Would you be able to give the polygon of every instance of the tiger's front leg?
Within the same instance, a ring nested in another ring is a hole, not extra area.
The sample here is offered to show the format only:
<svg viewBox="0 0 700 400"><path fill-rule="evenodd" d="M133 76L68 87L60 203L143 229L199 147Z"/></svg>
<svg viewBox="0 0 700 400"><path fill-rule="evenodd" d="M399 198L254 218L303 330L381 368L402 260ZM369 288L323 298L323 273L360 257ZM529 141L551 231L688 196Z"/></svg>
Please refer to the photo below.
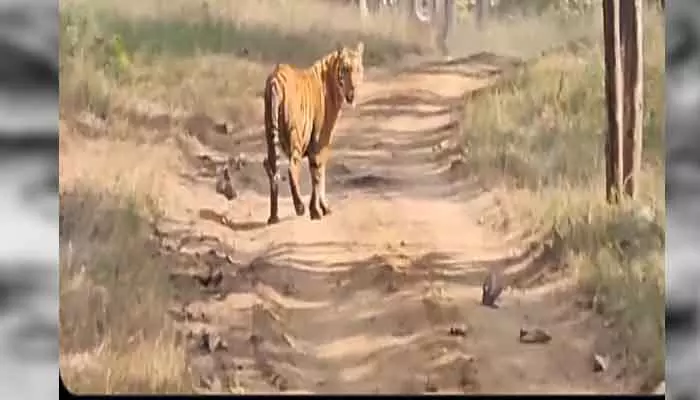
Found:
<svg viewBox="0 0 700 400"><path fill-rule="evenodd" d="M310 171L312 184L312 190L309 208L311 219L316 220L321 219L322 214L324 217L332 212L328 204L325 191L326 189L326 165L327 151L324 149L318 149L318 146L314 146L308 154Z"/></svg>
<svg viewBox="0 0 700 400"><path fill-rule="evenodd" d="M321 220L321 206L320 183L322 175L321 174L321 169L316 155L309 154L309 165L311 178L312 188L309 206L309 212L311 220Z"/></svg>

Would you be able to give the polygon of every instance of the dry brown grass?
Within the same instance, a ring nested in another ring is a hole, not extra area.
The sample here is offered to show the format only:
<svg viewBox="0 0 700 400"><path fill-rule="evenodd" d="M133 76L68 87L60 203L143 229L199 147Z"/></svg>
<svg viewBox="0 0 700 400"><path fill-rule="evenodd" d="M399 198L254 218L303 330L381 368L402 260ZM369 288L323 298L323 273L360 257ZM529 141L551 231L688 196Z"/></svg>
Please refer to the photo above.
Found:
<svg viewBox="0 0 700 400"><path fill-rule="evenodd" d="M192 392L184 350L175 337L175 330L166 312L171 305L172 289L169 283L170 260L158 252L152 237L152 224L161 218L157 167L171 154L165 149L123 143L97 142L101 151L109 151L109 163L102 164L95 161L106 157L95 153L95 147L85 148L88 144L78 141L71 125L62 122L60 128L61 141L60 174L60 357L61 375L69 390L79 393ZM137 160L142 160L141 168L132 168Z"/></svg>
<svg viewBox="0 0 700 400"><path fill-rule="evenodd" d="M147 197L121 192L98 191L85 186L76 186L63 190L60 195L61 243L60 321L61 371L64 382L73 391L83 393L108 393L141 392L176 393L193 390L189 384L184 352L175 339L175 333L166 312L171 303L171 289L169 284L168 263L158 252L156 245L151 239L151 226L148 221L158 217L156 207L148 202Z"/></svg>
<svg viewBox="0 0 700 400"><path fill-rule="evenodd" d="M597 310L615 324L622 352L635 368L658 382L664 375L664 283L663 262L665 233L663 113L664 105L663 91L664 51L663 14L656 10L648 10L645 16L645 73L644 162L641 175L642 189L638 200L618 207L609 207L604 200L604 134L606 126L601 34L597 27L593 34L599 36L595 45L581 48L572 53L559 53L536 62L503 85L467 101L462 128L465 155L471 169L487 187L503 190L517 217L537 226L560 250L561 264L569 266L579 275L582 290Z"/></svg>
<svg viewBox="0 0 700 400"><path fill-rule="evenodd" d="M75 125L61 121L60 127L61 143L60 156L60 356L61 376L69 390L79 393L186 393L194 391L184 348L167 311L172 307L174 291L169 282L174 262L169 255L161 253L153 234L153 225L162 220L163 198L162 170L173 157L175 150L167 146L101 139L86 141L73 131ZM115 127L111 127L119 137L128 137ZM135 129L125 125L123 129Z"/></svg>
<svg viewBox="0 0 700 400"><path fill-rule="evenodd" d="M362 38L366 43L365 63L369 66L383 65L397 61L407 54L419 54L431 51L430 41L401 18L390 15L378 15L361 25L355 9L335 5L343 2L258 0L227 1L209 0L162 2L154 0L122 2L71 0L62 3L62 26L61 107L63 115L86 109L100 116L110 116L118 110L128 109L147 114L167 113L174 116L202 112L241 123L254 120L258 108L254 102L273 63L286 62L304 67L340 43L346 44Z"/></svg>
<svg viewBox="0 0 700 400"><path fill-rule="evenodd" d="M526 58L531 58L554 45L583 37L588 37L601 26L602 20L600 8L594 7L573 7L559 0L532 0L527 2L518 1L502 2L502 8L493 10L485 29L481 29L476 25L475 17L472 11L458 11L459 24L450 38L450 49L457 54L471 54L481 52L491 52L499 55ZM587 2L592 0L577 0L569 3ZM506 8L503 3L510 3Z"/></svg>
<svg viewBox="0 0 700 400"><path fill-rule="evenodd" d="M428 41L399 18L389 15L376 16L361 27L355 10L320 1L250 0L224 1L178 0L171 2L148 0L116 2L100 0L69 0L61 3L61 51L60 94L62 174L60 192L61 214L61 375L69 390L79 393L187 393L195 390L187 365L186 353L166 312L173 301L168 271L172 267L153 242L151 225L161 216L157 180L145 176L158 170L142 160L136 170L133 163L157 152L148 128L136 123L139 117L153 120L162 115L175 124L186 117L201 114L234 122L234 129L260 120L259 93L270 66L277 61L306 65L337 44L363 39L367 44L367 65L384 65L400 60L403 56L431 51ZM88 133L110 160L88 165L101 156L89 157L75 132ZM168 123L157 129L161 135L181 134ZM120 154L136 154L120 160Z"/></svg>

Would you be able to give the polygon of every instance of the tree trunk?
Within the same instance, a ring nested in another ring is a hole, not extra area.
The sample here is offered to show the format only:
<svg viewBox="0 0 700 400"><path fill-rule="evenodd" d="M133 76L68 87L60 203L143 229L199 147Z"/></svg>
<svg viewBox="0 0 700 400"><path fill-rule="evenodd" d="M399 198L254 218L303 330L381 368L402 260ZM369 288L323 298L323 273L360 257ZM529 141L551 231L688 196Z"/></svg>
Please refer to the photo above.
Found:
<svg viewBox="0 0 700 400"><path fill-rule="evenodd" d="M608 130L606 140L606 198L609 203L617 203L621 192L622 184L622 148L621 144L623 117L622 92L622 74L620 28L620 1L603 1L604 32L606 104L608 120Z"/></svg>
<svg viewBox="0 0 700 400"><path fill-rule="evenodd" d="M624 158L623 177L625 194L632 198L636 197L638 190L637 179L641 168L643 132L643 33L642 12L644 5L642 0L626 0L620 2L621 24L620 30L622 45L622 57L624 81L624 94L623 98L624 106L623 152Z"/></svg>
<svg viewBox="0 0 700 400"><path fill-rule="evenodd" d="M608 132L606 142L606 198L609 203L618 203L622 194L632 198L636 197L638 186L636 180L641 165L643 132L643 97L642 16L643 0L626 0L624 1L603 1L605 54L605 74L606 100L608 119Z"/></svg>

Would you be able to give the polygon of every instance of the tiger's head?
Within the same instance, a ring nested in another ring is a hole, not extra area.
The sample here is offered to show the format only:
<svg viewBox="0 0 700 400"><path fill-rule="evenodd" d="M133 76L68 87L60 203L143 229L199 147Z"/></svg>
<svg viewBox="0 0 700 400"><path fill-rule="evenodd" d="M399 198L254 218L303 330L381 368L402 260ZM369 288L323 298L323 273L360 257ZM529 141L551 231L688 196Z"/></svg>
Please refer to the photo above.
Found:
<svg viewBox="0 0 700 400"><path fill-rule="evenodd" d="M357 88L361 85L363 79L363 61L364 43L359 41L354 48L340 47L336 50L337 68L337 78L341 96L347 103L354 107Z"/></svg>

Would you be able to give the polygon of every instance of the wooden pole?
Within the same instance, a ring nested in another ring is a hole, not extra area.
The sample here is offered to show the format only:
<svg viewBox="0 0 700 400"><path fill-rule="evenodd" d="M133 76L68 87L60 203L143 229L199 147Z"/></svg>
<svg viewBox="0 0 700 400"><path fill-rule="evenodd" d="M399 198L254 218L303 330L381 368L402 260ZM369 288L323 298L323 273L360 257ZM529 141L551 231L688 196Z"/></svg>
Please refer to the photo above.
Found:
<svg viewBox="0 0 700 400"><path fill-rule="evenodd" d="M642 0L627 0L620 1L621 19L622 61L623 61L624 89L623 155L624 159L623 169L624 191L627 196L635 198L638 191L637 179L641 168L642 154L643 128L643 29L642 13L644 4Z"/></svg>
<svg viewBox="0 0 700 400"><path fill-rule="evenodd" d="M619 21L620 1L603 0L604 39L605 59L605 81L607 114L608 118L608 130L606 138L606 198L609 203L614 203L618 201L619 190L622 186L621 171L621 149L620 142L622 123L622 85L621 54Z"/></svg>
<svg viewBox="0 0 700 400"><path fill-rule="evenodd" d="M642 67L643 63L642 52L642 0L603 0L604 25L606 101L608 118L608 131L606 141L606 198L609 203L618 203L622 194L635 198L637 190L636 177L640 168L641 160L643 112L642 107Z"/></svg>

